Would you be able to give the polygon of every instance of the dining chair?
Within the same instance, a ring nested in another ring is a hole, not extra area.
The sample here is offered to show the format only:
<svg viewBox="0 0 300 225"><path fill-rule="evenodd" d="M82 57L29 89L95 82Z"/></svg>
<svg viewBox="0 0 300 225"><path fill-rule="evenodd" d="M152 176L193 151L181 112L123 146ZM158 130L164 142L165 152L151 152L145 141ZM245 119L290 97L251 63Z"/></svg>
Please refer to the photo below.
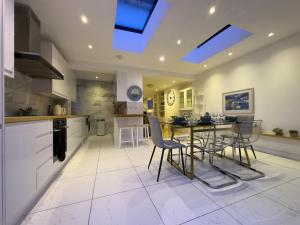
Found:
<svg viewBox="0 0 300 225"><path fill-rule="evenodd" d="M150 116L149 119L151 134L151 138L154 145L154 146L148 166L148 170L149 169L156 149L158 147L162 149L159 168L158 172L157 181L158 182L159 180L161 169L162 164L165 150L169 149L169 154L171 158L171 165L172 163L173 154L172 151L174 149L179 149L179 151L181 158L183 173L185 176L185 168L184 161L183 152L182 148L185 148L186 146L173 140L164 140L162 135L162 131L159 119L155 116Z"/></svg>
<svg viewBox="0 0 300 225"><path fill-rule="evenodd" d="M238 148L239 150L239 154L240 160L242 163L241 149L245 149L244 150L249 164L251 162L250 161L248 157L247 149L250 147L256 159L256 156L253 148L253 144L258 141L259 137L260 137L261 131L262 120L254 120L252 121L241 121L236 124L235 125L235 132L237 135L235 138L235 140L232 145L231 145L234 151Z"/></svg>

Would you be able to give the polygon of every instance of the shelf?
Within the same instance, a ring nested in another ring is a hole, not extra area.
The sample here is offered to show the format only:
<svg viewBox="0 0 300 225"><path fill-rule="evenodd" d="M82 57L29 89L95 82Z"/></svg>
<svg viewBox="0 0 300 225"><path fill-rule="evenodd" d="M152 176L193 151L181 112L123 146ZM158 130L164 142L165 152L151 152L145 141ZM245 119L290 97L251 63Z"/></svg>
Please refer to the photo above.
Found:
<svg viewBox="0 0 300 225"><path fill-rule="evenodd" d="M260 135L274 138L288 139L293 140L300 140L300 137L293 137L285 135L281 136L273 134L275 133L268 132L264 132Z"/></svg>

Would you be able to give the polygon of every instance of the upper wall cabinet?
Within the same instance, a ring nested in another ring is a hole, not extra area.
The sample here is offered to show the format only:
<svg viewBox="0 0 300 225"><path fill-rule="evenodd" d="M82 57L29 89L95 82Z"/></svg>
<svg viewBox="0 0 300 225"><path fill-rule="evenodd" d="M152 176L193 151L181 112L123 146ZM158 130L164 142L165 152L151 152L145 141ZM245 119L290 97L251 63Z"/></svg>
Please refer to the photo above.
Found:
<svg viewBox="0 0 300 225"><path fill-rule="evenodd" d="M191 110L193 109L194 99L194 92L192 88L188 88L180 90L180 110Z"/></svg>
<svg viewBox="0 0 300 225"><path fill-rule="evenodd" d="M14 0L4 0L4 11L3 26L4 40L3 39L4 46L3 44L4 52L4 73L6 76L14 78Z"/></svg>
<svg viewBox="0 0 300 225"><path fill-rule="evenodd" d="M70 100L71 101L76 101L76 79L75 75L71 69L70 70L67 63L64 58L52 43L48 42L41 42L41 53L42 57L46 59L47 61L64 75L64 80L54 80L38 79L34 79L33 84L33 88L35 91L49 95L51 95Z"/></svg>

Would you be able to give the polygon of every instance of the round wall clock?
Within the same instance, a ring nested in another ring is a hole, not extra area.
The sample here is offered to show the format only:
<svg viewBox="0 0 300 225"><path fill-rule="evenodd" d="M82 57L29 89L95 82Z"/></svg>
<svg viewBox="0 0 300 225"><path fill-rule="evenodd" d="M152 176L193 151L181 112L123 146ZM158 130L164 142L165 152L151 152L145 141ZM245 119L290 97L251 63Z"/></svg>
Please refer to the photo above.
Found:
<svg viewBox="0 0 300 225"><path fill-rule="evenodd" d="M129 87L127 91L127 95L130 100L135 101L139 101L141 99L142 95L143 95L142 90L139 86L135 85L133 85Z"/></svg>
<svg viewBox="0 0 300 225"><path fill-rule="evenodd" d="M167 94L167 103L170 107L171 106L175 103L175 92L173 90L169 90Z"/></svg>

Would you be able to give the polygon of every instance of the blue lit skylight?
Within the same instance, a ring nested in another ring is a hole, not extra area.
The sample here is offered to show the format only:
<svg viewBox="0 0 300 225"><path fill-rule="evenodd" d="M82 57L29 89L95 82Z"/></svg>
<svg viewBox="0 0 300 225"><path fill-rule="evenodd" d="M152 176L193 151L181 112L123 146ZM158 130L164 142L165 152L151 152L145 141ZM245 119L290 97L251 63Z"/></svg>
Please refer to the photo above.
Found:
<svg viewBox="0 0 300 225"><path fill-rule="evenodd" d="M148 44L159 26L165 17L170 8L170 5L167 0L157 0L156 4L150 16L146 22L142 23L138 22L134 19L135 15L131 14L125 15L130 16L123 22L118 22L116 17L116 25L120 24L128 28L123 29L119 29L119 28L115 26L114 33L113 45L113 49L117 50L130 52L137 53L143 53ZM155 2L152 0L142 0L145 2ZM122 0L117 2L126 2L128 1ZM143 26L145 30L141 31L141 29ZM129 28L126 24L132 25ZM127 2L137 2L131 0ZM136 23L131 24L132 20ZM140 30L140 32L137 31Z"/></svg>
<svg viewBox="0 0 300 225"><path fill-rule="evenodd" d="M118 0L117 5L117 9L115 23L115 28L127 31L139 33L143 33L144 30L153 11L156 5L158 0Z"/></svg>
<svg viewBox="0 0 300 225"><path fill-rule="evenodd" d="M252 35L252 33L246 30L237 27L232 25L227 25L196 48L191 51L180 60L193 63L201 63L205 61L211 57L233 46Z"/></svg>

